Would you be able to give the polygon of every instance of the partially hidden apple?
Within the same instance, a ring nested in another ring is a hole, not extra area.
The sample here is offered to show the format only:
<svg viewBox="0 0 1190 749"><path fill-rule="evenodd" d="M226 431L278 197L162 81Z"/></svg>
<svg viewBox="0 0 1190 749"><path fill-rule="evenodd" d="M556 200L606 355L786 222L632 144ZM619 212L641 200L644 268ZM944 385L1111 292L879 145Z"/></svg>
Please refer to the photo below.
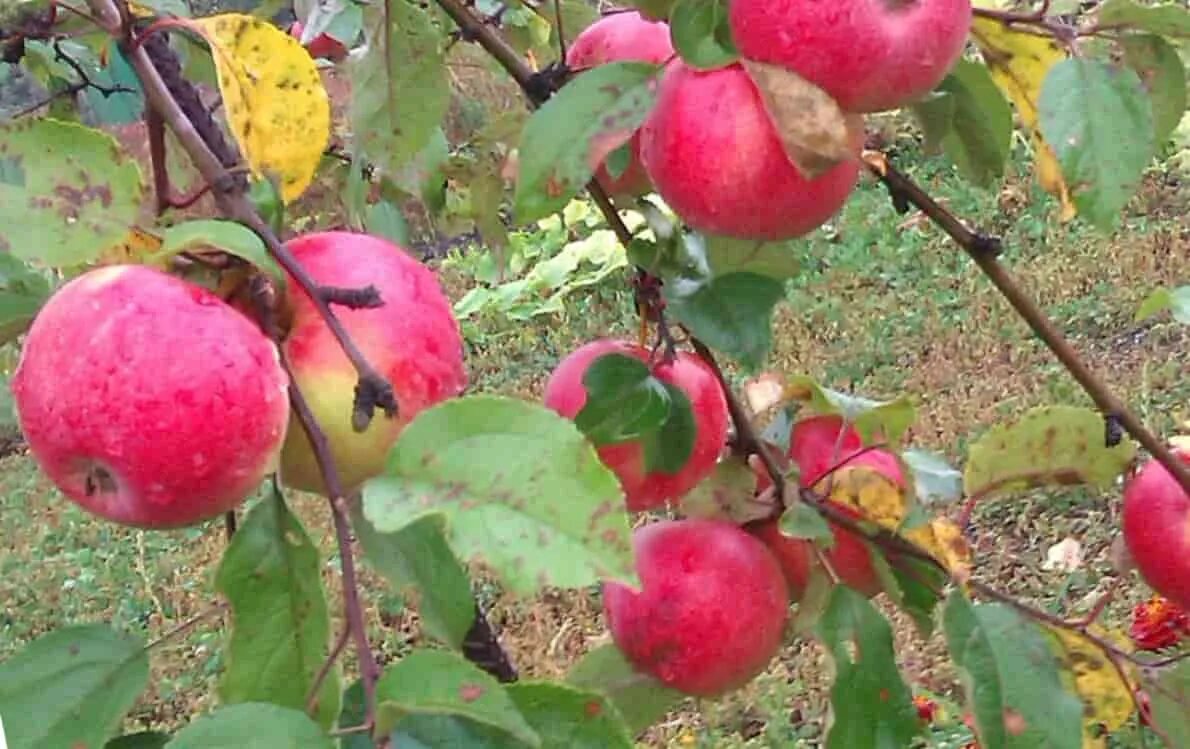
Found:
<svg viewBox="0 0 1190 749"><path fill-rule="evenodd" d="M566 62L569 67L578 70L618 61L637 61L662 64L675 54L670 38L670 30L667 23L648 20L636 11L625 11L603 16L579 33L567 50ZM605 163L598 168L595 175L600 185L613 197L630 198L646 194L653 189L648 175L640 161L639 130L629 141L630 157L627 167L616 177L612 176Z"/></svg>
<svg viewBox="0 0 1190 749"><path fill-rule="evenodd" d="M732 0L729 7L729 22L733 40L744 59L786 67L831 95L845 112L866 113L897 109L925 96L943 80L962 54L972 22L971 0L833 0L829 2L809 2L805 0Z"/></svg>
<svg viewBox="0 0 1190 749"><path fill-rule="evenodd" d="M636 568L642 585L639 591L616 581L603 582L604 613L615 644L635 667L670 687L690 695L713 697L740 687L764 670L781 646L788 617L789 595L777 561L764 545L731 522L705 519L664 520L637 528L633 537Z"/></svg>
<svg viewBox="0 0 1190 749"><path fill-rule="evenodd" d="M144 265L114 265L91 270L67 282L45 304L30 327L11 383L19 425L40 468L67 497L94 515L128 526L157 529L188 526L210 519L239 505L276 466L289 419L287 380L274 345L248 318L206 289Z"/></svg>
<svg viewBox="0 0 1190 749"><path fill-rule="evenodd" d="M658 194L690 227L709 234L766 241L784 240L802 236L822 225L839 211L857 184L864 133L862 118L852 115L849 120L853 156L813 178L805 177L789 158L757 88L743 67L738 63L706 72L691 68L679 59L670 63L662 77L656 103L639 131L641 160Z"/></svg>
<svg viewBox="0 0 1190 749"><path fill-rule="evenodd" d="M336 305L332 309L365 358L392 384L399 407L395 419L377 410L365 431L357 433L352 426L353 402L359 375L309 296L291 276L287 286L292 321L283 346L297 383L327 437L345 492L382 472L387 454L406 424L425 409L461 394L467 383L460 328L435 273L396 245L380 237L345 231L326 231L302 235L287 242L288 249L314 281L325 286L345 288L376 287L384 305L374 308L352 309ZM287 486L306 491L327 492L312 448L295 414L282 454L282 479Z"/></svg>
<svg viewBox="0 0 1190 749"><path fill-rule="evenodd" d="M1149 459L1128 481L1124 489L1122 518L1123 534L1128 550L1142 578L1152 589L1183 609L1190 610L1190 496L1182 488L1175 477L1155 459ZM1190 449L1175 447L1174 454L1185 464L1190 465Z"/></svg>
<svg viewBox="0 0 1190 749"><path fill-rule="evenodd" d="M316 59L323 58L335 61L339 61L347 57L348 51L345 45L337 39L324 32L315 37L304 45L310 56ZM290 34L300 42L305 26L299 21L295 21L290 28Z"/></svg>
<svg viewBox="0 0 1190 749"><path fill-rule="evenodd" d="M694 447L686 463L675 474L658 471L646 472L643 447L638 439L597 446L599 458L617 477L626 496L626 506L633 513L651 509L679 499L713 472L726 440L729 418L726 401L714 373L700 358L686 352L678 352L672 361L658 361L652 365L652 374L660 381L671 384L682 390L689 400L693 411L696 431ZM565 418L573 419L582 409L588 397L582 378L594 360L606 354L622 354L649 363L650 351L636 344L615 339L599 339L585 344L565 357L552 373L545 387L543 403Z"/></svg>
<svg viewBox="0 0 1190 749"><path fill-rule="evenodd" d="M903 489L906 483L900 465L891 453L878 449L866 450L858 432L837 414L812 416L798 421L792 426L788 456L799 467L801 487L825 486L832 468L840 472L859 466L873 469ZM835 543L822 553L843 583L869 597L879 594L883 587L872 561L870 549L863 540L833 521L828 521ZM784 535L777 519L756 523L748 529L768 546L781 563L793 600L800 600L805 594L816 553L810 540ZM832 501L833 508L855 519L862 518L861 511L851 506ZM757 492L771 487L771 479L762 471L758 471Z"/></svg>

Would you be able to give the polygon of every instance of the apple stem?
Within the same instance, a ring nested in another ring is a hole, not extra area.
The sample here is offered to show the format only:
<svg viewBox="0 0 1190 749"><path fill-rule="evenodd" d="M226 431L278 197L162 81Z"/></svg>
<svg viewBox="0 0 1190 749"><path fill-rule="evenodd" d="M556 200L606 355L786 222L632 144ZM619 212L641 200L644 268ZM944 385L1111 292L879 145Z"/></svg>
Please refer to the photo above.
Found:
<svg viewBox="0 0 1190 749"><path fill-rule="evenodd" d="M1009 271L997 260L1001 247L999 238L970 231L957 217L935 201L918 185L892 165L883 152L869 151L863 155L869 169L887 188L896 205L912 205L920 210L968 254L986 276L1074 378L1106 417L1121 426L1176 478L1183 490L1190 494L1190 467L1180 461L1169 447L1144 425L1088 366L1037 303L1027 295Z"/></svg>

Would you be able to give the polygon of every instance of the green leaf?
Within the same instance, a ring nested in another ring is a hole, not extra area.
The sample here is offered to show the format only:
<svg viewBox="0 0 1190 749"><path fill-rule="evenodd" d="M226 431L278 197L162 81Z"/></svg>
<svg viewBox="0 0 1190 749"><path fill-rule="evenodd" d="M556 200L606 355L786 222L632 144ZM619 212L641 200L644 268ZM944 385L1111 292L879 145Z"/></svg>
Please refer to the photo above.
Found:
<svg viewBox="0 0 1190 749"><path fill-rule="evenodd" d="M735 272L705 280L674 279L666 283L663 290L672 319L687 326L693 334L712 348L722 351L750 369L760 368L769 353L772 343L771 318L774 306L784 295L784 285L774 278L750 272Z"/></svg>
<svg viewBox="0 0 1190 749"><path fill-rule="evenodd" d="M913 620L919 634L924 638L931 637L935 627L934 611L942 599L942 592L949 581L947 573L927 561L905 557L898 557L895 564L890 565L895 586L887 584L884 589L892 601ZM872 558L877 558L875 551Z"/></svg>
<svg viewBox="0 0 1190 749"><path fill-rule="evenodd" d="M940 139L945 151L955 162L961 173L977 185L986 186L1001 176L1010 153L1013 128L1012 111L1008 102L984 65L961 58L937 89L951 94L953 105L953 124Z"/></svg>
<svg viewBox="0 0 1190 749"><path fill-rule="evenodd" d="M963 482L962 473L950 465L941 455L921 449L908 449L901 454L901 458L910 470L917 498L924 505L948 503L961 499L963 492Z"/></svg>
<svg viewBox="0 0 1190 749"><path fill-rule="evenodd" d="M12 341L28 329L37 313L50 296L52 290L49 282L45 277L9 253L0 253L0 344Z"/></svg>
<svg viewBox="0 0 1190 749"><path fill-rule="evenodd" d="M542 749L631 749L634 744L624 720L610 700L600 693L558 683L522 681L505 687L520 712L540 736Z"/></svg>
<svg viewBox="0 0 1190 749"><path fill-rule="evenodd" d="M970 446L963 478L965 495L983 497L1039 486L1088 484L1104 489L1111 487L1135 456L1135 445L1126 439L1113 447L1106 447L1104 417L1091 409L1069 406L1048 406L1033 408L1014 424L1004 424L993 427Z"/></svg>
<svg viewBox="0 0 1190 749"><path fill-rule="evenodd" d="M140 640L102 624L64 626L40 637L0 664L0 709L9 749L38 749L45 747L100 746L117 731L123 719L147 685L149 673L148 656Z"/></svg>
<svg viewBox="0 0 1190 749"><path fill-rule="evenodd" d="M119 148L114 138L102 132L77 124L46 118L28 118L0 124L0 252L10 252L19 259L63 267L83 265L97 259L105 250L121 242L138 218L142 196L142 176L135 160Z"/></svg>
<svg viewBox="0 0 1190 749"><path fill-rule="evenodd" d="M145 731L126 735L113 739L104 745L104 749L163 749L168 743L171 738L169 734L153 731Z"/></svg>
<svg viewBox="0 0 1190 749"><path fill-rule="evenodd" d="M726 66L738 59L739 55L732 38L728 18L728 3L724 0L680 0L673 9L669 22L673 46L685 63L694 68L708 70Z"/></svg>
<svg viewBox="0 0 1190 749"><path fill-rule="evenodd" d="M684 517L728 520L740 524L769 517L773 507L753 498L757 483L757 476L742 458L732 457L718 461L712 474L698 484L680 500L680 514Z"/></svg>
<svg viewBox="0 0 1190 749"><path fill-rule="evenodd" d="M713 235L703 235L688 233L685 238L688 251L697 252L699 242L713 276L722 276L739 272L748 272L770 277L782 281L796 276L801 269L797 252L791 242L768 242Z"/></svg>
<svg viewBox="0 0 1190 749"><path fill-rule="evenodd" d="M536 221L562 208L591 178L595 170L610 152L629 140L648 114L655 100L655 79L661 66L637 61L619 61L598 66L580 74L543 104L530 118L521 135L518 152L519 168L514 195L514 211L519 222Z"/></svg>
<svg viewBox="0 0 1190 749"><path fill-rule="evenodd" d="M808 398L810 408L818 414L839 414L856 428L865 443L870 443L881 437L890 444L896 444L916 418L914 407L907 397L903 396L891 401L880 401L844 393L824 387L808 376L798 375L789 379L787 388L792 391L802 390Z"/></svg>
<svg viewBox="0 0 1190 749"><path fill-rule="evenodd" d="M216 572L215 588L230 601L233 626L227 653L228 665L218 684L219 697L224 704L265 702L304 711L309 690L328 653L329 617L321 579L318 551L298 520L287 507L281 493L275 491L251 509L231 541ZM338 671L333 669L323 682L318 696L316 720L325 727L331 727L339 711L340 683Z"/></svg>
<svg viewBox="0 0 1190 749"><path fill-rule="evenodd" d="M979 742L987 749L1023 749L1027 748L1080 749L1082 704L1078 697L1065 689L1058 672L1056 658L1040 628L1007 606L999 604L972 605L957 588L950 595L944 607L943 622L948 649L960 675L978 730Z"/></svg>
<svg viewBox="0 0 1190 749"><path fill-rule="evenodd" d="M398 207L388 200L381 200L375 203L367 205L364 211L364 229L368 233L386 238L399 246L409 246L409 228L404 216Z"/></svg>
<svg viewBox="0 0 1190 749"><path fill-rule="evenodd" d="M1176 49L1160 36L1154 35L1126 36L1121 39L1126 64L1136 71L1151 99L1155 140L1158 145L1164 143L1178 126L1187 110L1187 79L1184 65Z"/></svg>
<svg viewBox="0 0 1190 749"><path fill-rule="evenodd" d="M284 293L288 279L280 266L268 251L262 239L253 231L240 223L226 220L198 219L170 226L164 233L161 249L153 256L152 260L159 261L195 248L208 247L220 250L236 256L250 263L268 275L276 285L278 293Z"/></svg>
<svg viewBox="0 0 1190 749"><path fill-rule="evenodd" d="M248 746L269 749L334 749L334 742L314 721L301 711L273 704L259 703L244 703L218 708L213 712L197 719L184 728L166 745L166 749L243 749Z"/></svg>
<svg viewBox="0 0 1190 749"><path fill-rule="evenodd" d="M1156 669L1141 669L1141 679L1142 687L1149 696L1153 722L1162 730L1169 739L1169 746L1174 747L1190 746L1190 659L1183 659L1171 665Z"/></svg>
<svg viewBox="0 0 1190 749"><path fill-rule="evenodd" d="M279 181L273 177L256 179L252 181L249 188L248 197L257 211L276 234L282 235L285 224L285 206L279 186Z"/></svg>
<svg viewBox="0 0 1190 749"><path fill-rule="evenodd" d="M1099 9L1098 20L1101 25L1122 26L1172 37L1190 38L1190 9L1176 3L1140 4L1133 0L1108 0Z"/></svg>
<svg viewBox="0 0 1190 749"><path fill-rule="evenodd" d="M593 690L606 696L627 722L630 731L635 734L647 728L685 699L683 694L667 687L651 676L635 669L614 644L608 643L590 651L574 665L566 678L566 682L578 687Z"/></svg>
<svg viewBox="0 0 1190 749"><path fill-rule="evenodd" d="M476 608L468 575L445 540L445 518L436 515L422 518L393 533L379 533L363 515L361 502L351 502L353 526L366 558L375 569L397 590L415 586L419 593L418 609L422 626L430 636L455 648L460 647L475 619Z"/></svg>
<svg viewBox="0 0 1190 749"><path fill-rule="evenodd" d="M834 664L835 676L831 692L831 717L825 744L828 749L860 747L899 749L910 745L921 729L910 691L898 670L893 648L892 630L887 620L866 597L845 585L838 585L833 588L826 610L821 615L816 628L818 635L829 650Z"/></svg>
<svg viewBox="0 0 1190 749"><path fill-rule="evenodd" d="M664 383L664 388L668 396L669 406L666 418L660 429L646 434L642 436L643 464L645 472L677 473L686 463L693 451L697 432L692 405L683 390L670 383Z"/></svg>
<svg viewBox="0 0 1190 749"><path fill-rule="evenodd" d="M385 172L394 173L412 160L430 144L445 116L450 101L450 90L443 49L444 33L432 23L431 15L407 0L387 0L370 6L364 12L367 52L347 63L352 85L349 115L355 140L368 158Z"/></svg>
<svg viewBox="0 0 1190 749"><path fill-rule="evenodd" d="M1046 74L1039 100L1039 123L1041 134L1054 150L1080 213L1101 228L1110 229L1114 226L1122 209L1138 188L1143 171L1155 152L1153 113L1152 105L1135 71L1086 58L1070 58L1059 62Z"/></svg>
<svg viewBox="0 0 1190 749"><path fill-rule="evenodd" d="M460 716L504 731L532 747L542 746L540 738L519 712L510 696L494 678L460 656L446 651L422 649L416 649L385 669L376 686L377 712L377 733L388 733L405 715L423 713Z"/></svg>
<svg viewBox="0 0 1190 749"><path fill-rule="evenodd" d="M1172 290L1165 288L1157 288L1142 302L1135 316L1135 321L1139 322L1166 310L1170 310L1174 319L1178 322L1190 326L1190 284Z"/></svg>
<svg viewBox="0 0 1190 749"><path fill-rule="evenodd" d="M406 427L389 455L385 474L364 484L364 514L379 532L394 532L427 515L442 514L447 518L451 546L465 559L482 559L491 564L512 591L529 594L545 586L574 587L593 585L606 575L636 584L627 514L622 509L623 495L615 475L601 463L594 448L571 421L536 403L495 396L469 396L450 400L422 412Z"/></svg>
<svg viewBox="0 0 1190 749"><path fill-rule="evenodd" d="M627 170L631 164L633 156L632 145L632 141L628 141L612 151L604 161L604 165L610 177L614 180L618 180Z"/></svg>
<svg viewBox="0 0 1190 749"><path fill-rule="evenodd" d="M89 80L96 85L111 89L117 86L132 90L132 92L101 92L98 88L89 86L83 89L82 96L91 112L93 124L110 125L138 122L143 116L144 104L138 77L120 50L114 39L107 39L105 50L108 61L106 65L86 65Z"/></svg>
<svg viewBox="0 0 1190 749"><path fill-rule="evenodd" d="M940 152L944 138L953 130L956 101L952 94L942 91L935 91L920 100L908 105L923 130L923 150L930 155Z"/></svg>
<svg viewBox="0 0 1190 749"><path fill-rule="evenodd" d="M828 522L812 507L802 502L796 502L786 509L780 519L780 530L786 535L793 537L811 540L823 548L831 548L834 544L834 534Z"/></svg>
<svg viewBox="0 0 1190 749"><path fill-rule="evenodd" d="M583 408L575 416L575 424L596 446L632 440L657 431L665 424L671 407L670 395L664 384L653 376L647 364L633 357L615 353L599 356L590 366L582 378L587 395Z"/></svg>

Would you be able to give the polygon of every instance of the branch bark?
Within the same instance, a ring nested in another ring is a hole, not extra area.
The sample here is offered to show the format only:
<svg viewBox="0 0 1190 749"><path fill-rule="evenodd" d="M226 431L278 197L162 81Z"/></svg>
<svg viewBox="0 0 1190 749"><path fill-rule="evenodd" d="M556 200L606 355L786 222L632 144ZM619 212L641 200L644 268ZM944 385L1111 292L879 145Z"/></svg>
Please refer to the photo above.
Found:
<svg viewBox="0 0 1190 749"><path fill-rule="evenodd" d="M1190 495L1190 467L1178 460L1170 448L1149 430L1087 365L1041 308L1024 291L1011 274L997 259L1000 251L1000 238L973 232L955 216L935 201L919 186L893 166L883 153L866 151L864 158L869 170L886 186L896 203L913 205L947 233L971 258L1016 311L1070 373L1107 418L1115 418L1121 426L1173 475L1185 491Z"/></svg>

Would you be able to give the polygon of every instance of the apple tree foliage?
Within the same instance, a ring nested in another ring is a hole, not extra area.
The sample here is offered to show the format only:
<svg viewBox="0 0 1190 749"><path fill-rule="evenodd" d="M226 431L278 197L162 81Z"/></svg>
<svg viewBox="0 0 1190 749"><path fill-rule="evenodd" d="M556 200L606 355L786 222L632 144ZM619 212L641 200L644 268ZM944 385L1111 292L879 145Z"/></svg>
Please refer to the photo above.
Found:
<svg viewBox="0 0 1190 749"><path fill-rule="evenodd" d="M752 374L763 368L772 342L771 314L796 266L787 245L700 234L652 198L620 206L620 227L578 200L601 162L621 169L628 136L650 114L663 66L626 60L563 75L561 46L599 17L582 0L441 2L298 0L305 40L325 34L352 50L345 60L317 62L271 18L282 4L269 0L251 12L196 15L180 0L6 1L0 4L0 52L50 93L42 105L0 121L0 339L15 345L55 288L92 267L127 261L178 271L178 257L233 256L282 285L286 279L262 239L233 217L156 205L154 177L161 166L178 194L205 187L173 112L162 143L150 143L145 85L120 38L127 28L167 35L183 80L204 86L207 108L243 154L256 214L281 233L300 231L294 208L316 179L331 176L347 202L351 229L407 240L400 202L413 199L492 249L454 310L462 321L484 313L522 319L557 314L574 290L641 272L658 280L667 320ZM595 458L595 446L637 437L688 446L693 425L683 396L627 359L592 370L589 407L572 423L535 402L487 395L461 396L420 414L392 448L384 473L367 482L349 511L364 560L394 589L414 589L428 641L384 668L373 683L339 665L340 650L319 571L325 563L282 492L271 487L246 511L219 565L214 591L233 615L214 709L173 733L121 734L122 720L147 687L151 651L136 636L95 621L48 632L0 665L0 717L11 749L101 747L363 747L379 746L624 747L684 698L629 662L612 643L592 650L559 680L517 679L473 655L478 619L465 562L484 561L511 593L528 598L548 586L580 590L610 578L637 585L630 526L615 475ZM906 486L858 475L827 488L831 499L859 510L882 587L925 633L942 631L981 747L1000 748L1105 746L1105 736L1142 717L1170 747L1190 747L1190 661L1131 653L1092 623L1071 624L969 581L974 559L950 513L961 501L994 501L1040 486L1113 488L1138 457L1129 437L1106 439L1101 413L1057 403L995 427L970 444L961 469L902 443L915 412L909 397L880 401L830 390L795 372L749 380L740 414L768 446L784 451L798 411L838 414L898 456ZM1184 52L1190 37L1190 10L1177 3L1108 0L1089 9L1062 0L1021 8L978 2L966 53L930 95L910 106L929 153L986 188L1003 180L1013 137L1030 142L1036 177L1062 217L1110 230L1187 111ZM833 661L828 747L908 747L925 733L898 665L889 622L870 601L817 568L787 636L818 638ZM669 21L675 53L692 66L709 70L737 62L724 0L640 0L639 7ZM483 48L491 70L513 73L526 98L484 113L465 141L447 140L452 54ZM752 475L742 455L732 455L680 504L687 515L752 522ZM781 530L829 549L833 541L820 504L790 498ZM1138 313L1190 321L1187 288L1157 289ZM351 81L341 145L331 150L333 112L322 68ZM796 108L782 107L773 121L791 143L806 129ZM771 74L756 80L771 99L803 83ZM198 263L190 277L218 289L223 274ZM919 549L921 558L896 553L899 543ZM477 25L460 31L460 13Z"/></svg>

